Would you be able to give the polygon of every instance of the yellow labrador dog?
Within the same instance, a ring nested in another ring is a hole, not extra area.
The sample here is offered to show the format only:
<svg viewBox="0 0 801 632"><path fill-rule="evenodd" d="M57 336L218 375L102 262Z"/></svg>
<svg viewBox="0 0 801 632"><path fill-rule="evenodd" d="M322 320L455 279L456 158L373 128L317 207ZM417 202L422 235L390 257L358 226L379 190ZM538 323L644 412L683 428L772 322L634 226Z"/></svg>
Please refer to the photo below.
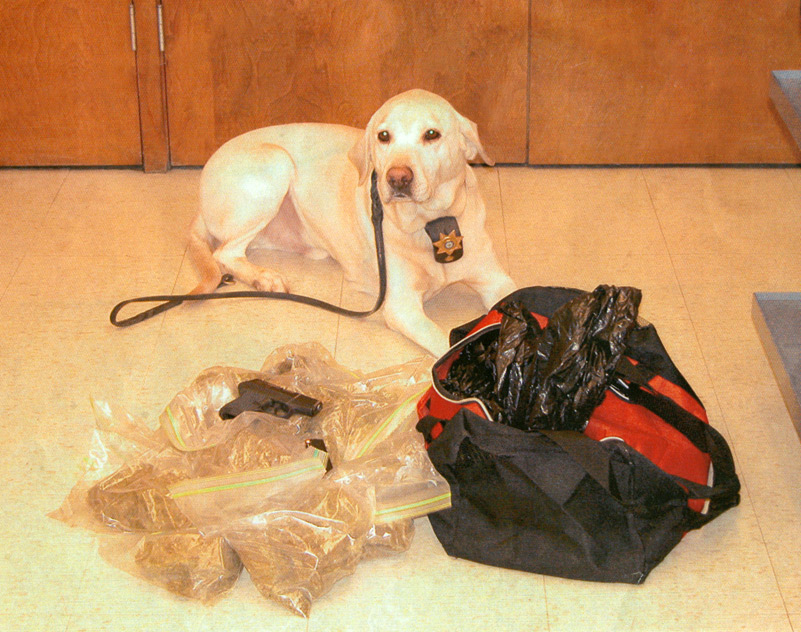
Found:
<svg viewBox="0 0 801 632"><path fill-rule="evenodd" d="M194 293L212 292L225 272L242 282L265 291L288 291L279 273L256 266L246 258L246 249L256 239L260 245L317 258L332 257L343 267L346 278L368 293L378 293L375 241L371 222L370 175L375 170L379 195L384 207L384 234L388 282L383 314L386 323L434 355L440 356L448 349L447 335L424 313L423 302L451 283L462 282L474 289L488 307L515 289L512 281L500 266L485 228L485 208L468 161L478 156L492 165L479 140L476 125L457 112L445 99L423 90L411 90L389 100L371 117L366 130L327 124L294 124L263 128L243 134L224 144L209 160L201 174L200 211L190 234L190 252L203 278Z"/></svg>

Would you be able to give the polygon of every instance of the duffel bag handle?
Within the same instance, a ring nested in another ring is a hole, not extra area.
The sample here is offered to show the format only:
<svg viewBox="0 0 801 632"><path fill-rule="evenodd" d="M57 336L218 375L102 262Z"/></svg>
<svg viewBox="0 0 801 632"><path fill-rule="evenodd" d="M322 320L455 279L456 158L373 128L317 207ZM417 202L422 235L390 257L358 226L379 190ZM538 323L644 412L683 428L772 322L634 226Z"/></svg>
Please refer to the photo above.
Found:
<svg viewBox="0 0 801 632"><path fill-rule="evenodd" d="M709 454L713 468L714 478L713 486L702 485L677 476L670 475L686 489L691 498L710 499L709 510L704 514L696 514L694 528L702 526L739 502L740 483L736 473L733 458L728 444L723 436L709 424L689 412L669 397L653 389L648 382L656 375L640 364L634 365L624 357L615 372L628 383L623 395L631 402L642 406L656 414L682 434L702 452Z"/></svg>
<svg viewBox="0 0 801 632"><path fill-rule="evenodd" d="M431 415L427 415L421 418L420 418L415 427L418 432L423 435L426 444L426 448L438 437L444 427L445 421Z"/></svg>
<svg viewBox="0 0 801 632"><path fill-rule="evenodd" d="M701 421L696 419L703 427L709 449L704 451L709 453L715 475L714 486L702 485L664 471L662 472L684 488L688 498L710 500L707 513L689 512L687 529L697 529L709 522L739 502L740 483L735 473L731 452L724 438L712 427ZM587 472L586 473L609 492L609 455L604 451L586 450L587 445L598 443L584 434L571 431L551 431L538 431L556 444ZM416 429L424 436L427 447L440 435L447 421L428 414L417 422ZM684 411L690 417L694 418L691 414Z"/></svg>

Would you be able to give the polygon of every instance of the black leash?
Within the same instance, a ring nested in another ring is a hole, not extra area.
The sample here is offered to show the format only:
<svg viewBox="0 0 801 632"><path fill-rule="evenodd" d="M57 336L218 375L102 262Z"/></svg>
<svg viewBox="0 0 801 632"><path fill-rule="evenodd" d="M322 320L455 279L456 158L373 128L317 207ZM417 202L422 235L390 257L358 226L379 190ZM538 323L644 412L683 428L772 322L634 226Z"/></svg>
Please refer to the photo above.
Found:
<svg viewBox="0 0 801 632"><path fill-rule="evenodd" d="M379 294L375 304L369 311L358 311L346 309L315 298L282 292L259 291L253 290L216 293L167 295L157 295L133 298L121 302L114 307L109 316L112 325L119 327L127 327L141 322L175 307L186 301L196 301L241 298L269 298L296 302L319 308L341 315L352 317L366 317L378 311L383 303L386 295L387 276L382 227L383 215L383 207L377 189L377 176L373 171L371 183L371 218L374 230L379 277ZM153 302L162 303L135 315L124 319L118 319L119 312L126 306L133 303L150 303ZM224 275L218 289L233 281L230 275Z"/></svg>

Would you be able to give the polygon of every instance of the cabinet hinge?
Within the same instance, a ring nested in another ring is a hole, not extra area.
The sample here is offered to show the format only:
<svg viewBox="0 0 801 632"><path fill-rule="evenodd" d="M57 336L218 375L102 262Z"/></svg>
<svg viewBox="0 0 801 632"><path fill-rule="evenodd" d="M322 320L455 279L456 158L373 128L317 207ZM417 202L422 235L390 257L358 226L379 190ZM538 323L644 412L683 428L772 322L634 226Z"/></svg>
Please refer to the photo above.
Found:
<svg viewBox="0 0 801 632"><path fill-rule="evenodd" d="M159 45L159 49L161 53L165 52L164 34L163 23L163 7L160 1L157 6L158 25Z"/></svg>
<svg viewBox="0 0 801 632"><path fill-rule="evenodd" d="M136 34L135 15L135 9L133 1L131 1L129 7L130 30L131 36L131 45L132 51L136 52L137 48Z"/></svg>

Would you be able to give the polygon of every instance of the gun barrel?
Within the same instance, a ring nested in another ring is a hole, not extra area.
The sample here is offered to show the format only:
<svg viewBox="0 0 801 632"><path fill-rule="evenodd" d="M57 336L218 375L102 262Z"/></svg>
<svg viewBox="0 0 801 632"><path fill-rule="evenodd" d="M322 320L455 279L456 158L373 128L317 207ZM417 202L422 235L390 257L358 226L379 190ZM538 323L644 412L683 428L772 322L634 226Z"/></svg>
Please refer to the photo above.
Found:
<svg viewBox="0 0 801 632"><path fill-rule="evenodd" d="M319 413L323 406L321 401L311 397L300 394L294 394L291 400L286 404L290 409L297 410L298 413L311 417Z"/></svg>

